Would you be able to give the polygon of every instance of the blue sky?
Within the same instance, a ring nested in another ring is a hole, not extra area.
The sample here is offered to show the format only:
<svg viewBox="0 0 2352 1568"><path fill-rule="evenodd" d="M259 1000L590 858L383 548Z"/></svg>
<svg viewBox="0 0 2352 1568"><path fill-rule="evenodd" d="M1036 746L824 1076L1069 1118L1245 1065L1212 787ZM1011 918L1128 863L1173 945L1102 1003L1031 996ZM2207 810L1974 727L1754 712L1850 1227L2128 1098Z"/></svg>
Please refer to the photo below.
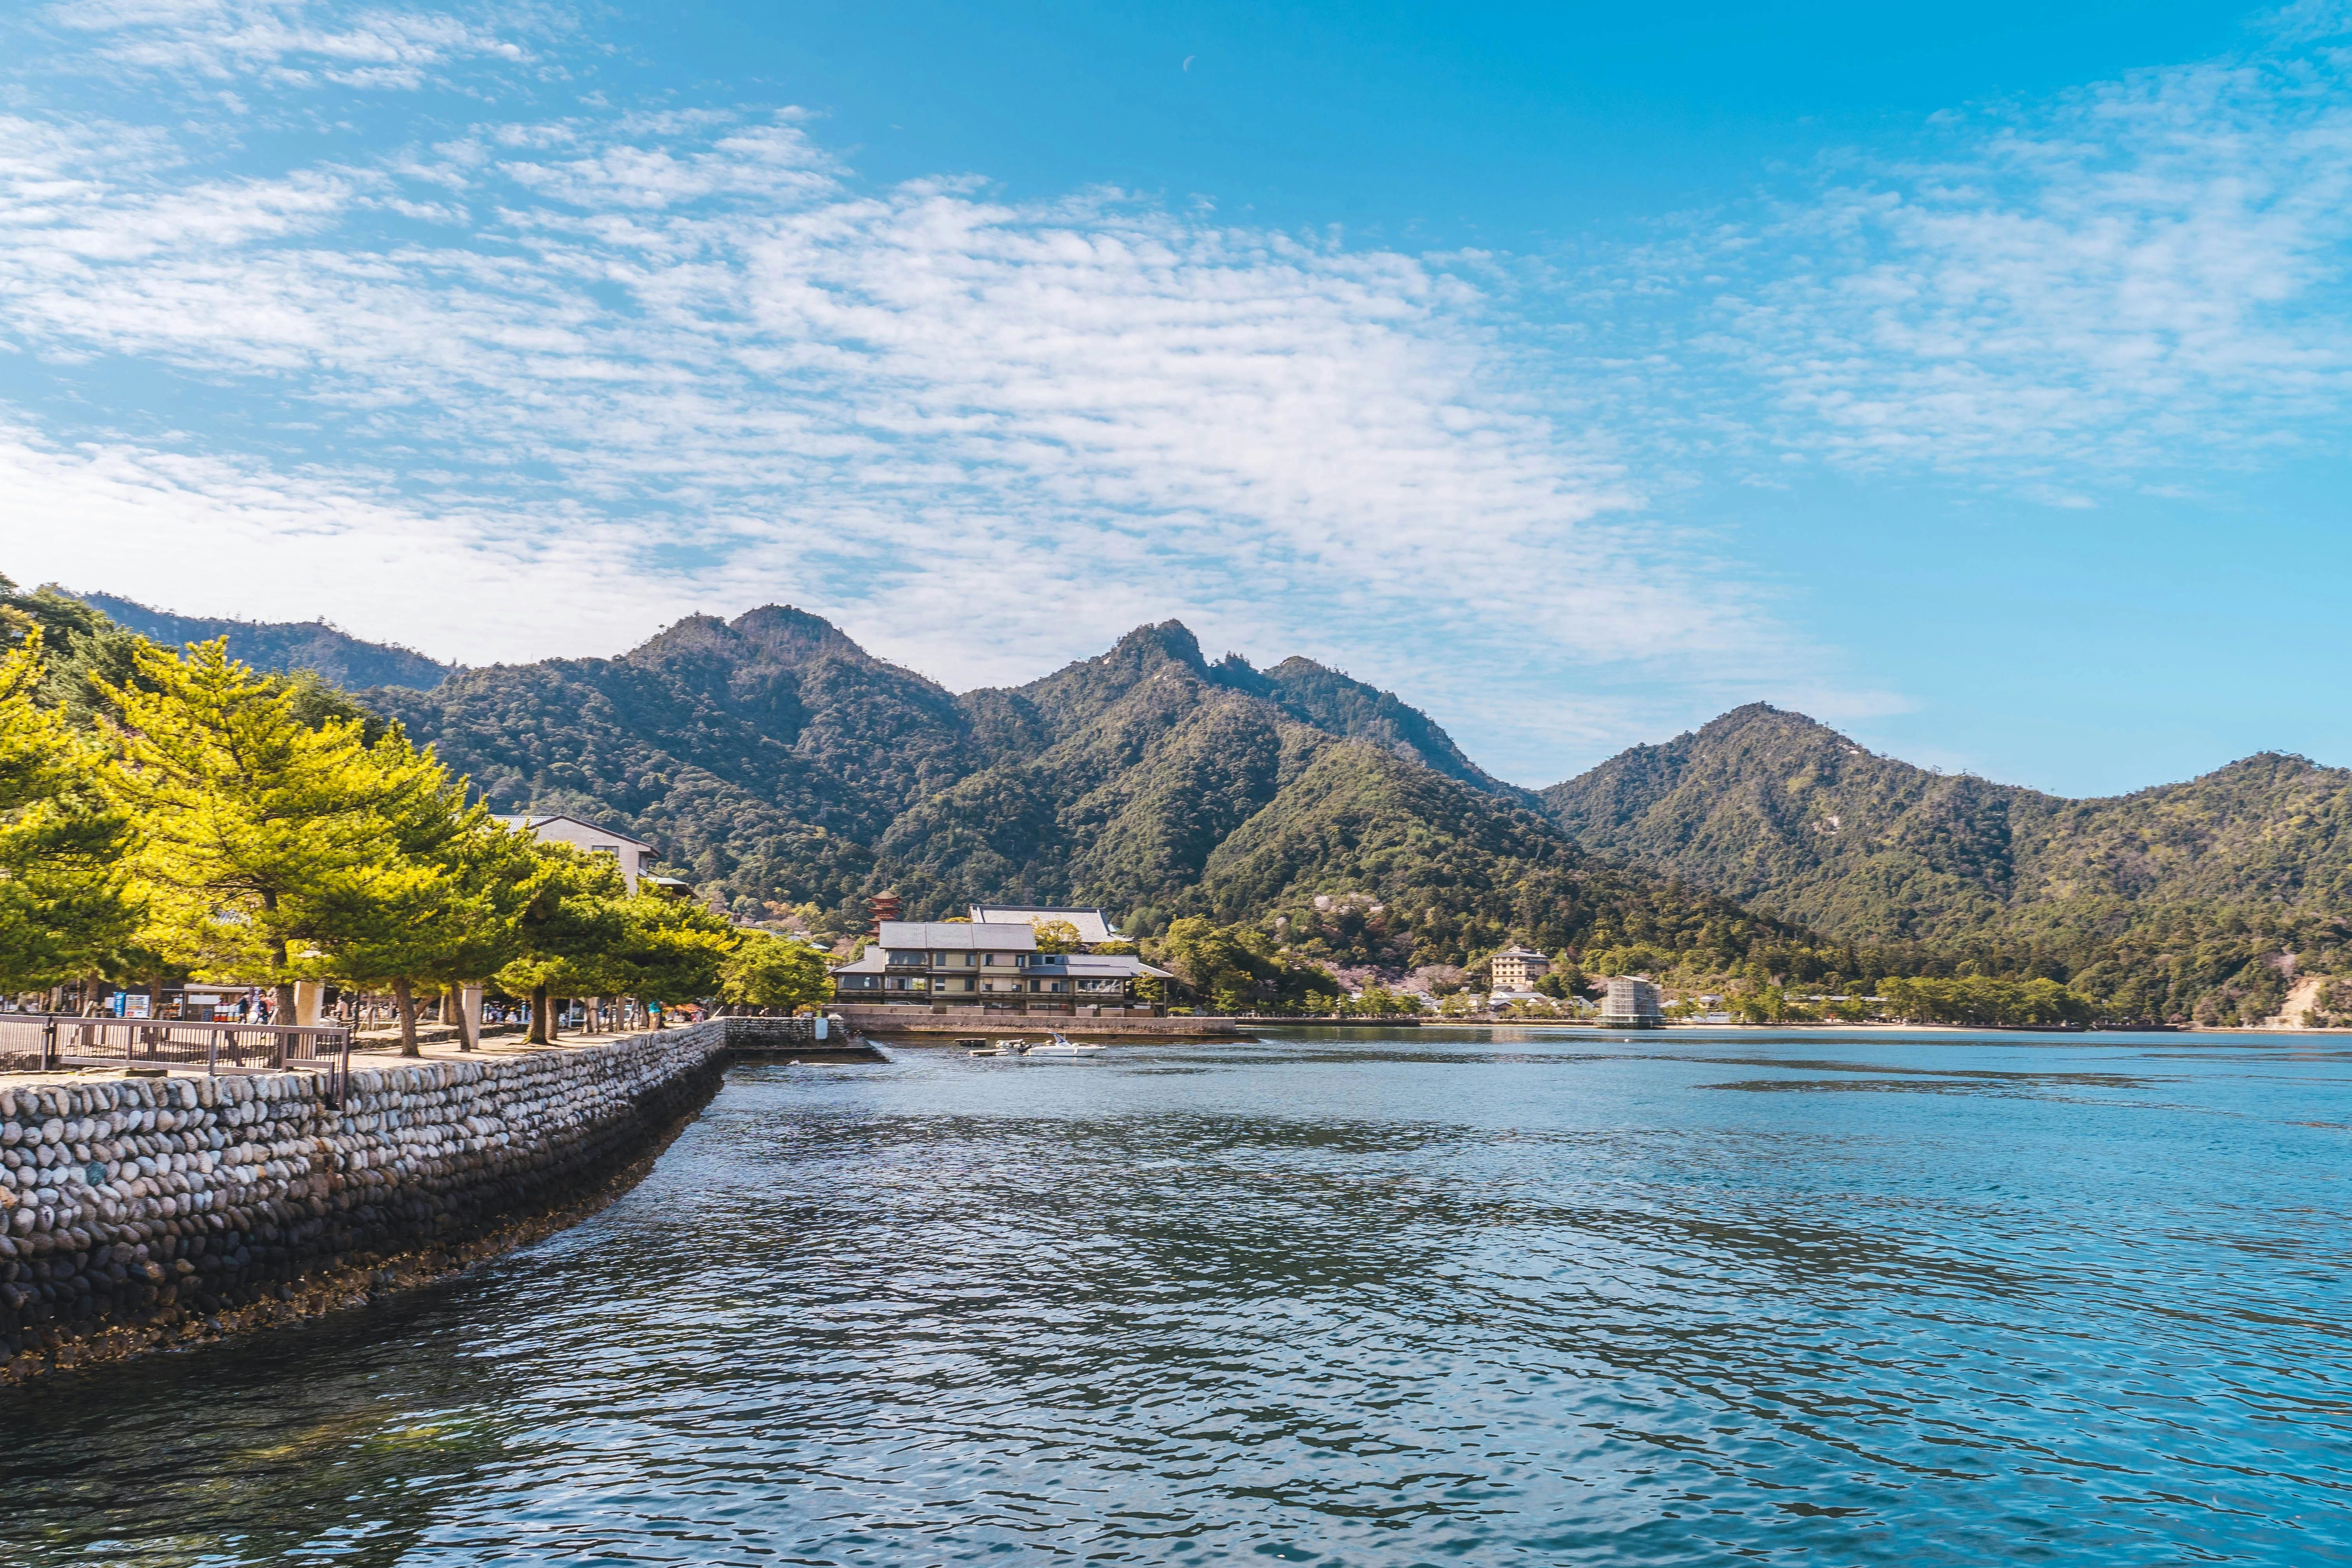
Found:
<svg viewBox="0 0 2352 1568"><path fill-rule="evenodd" d="M1168 616L1262 662L1303 652L1401 691L1505 776L1539 784L1757 698L1800 709L1907 759L2085 795L2184 777L2265 747L2348 763L2346 406L2352 386L2352 23L2329 6L1809 7L1158 6L302 5L288 0L67 0L0 20L0 570L197 613L331 620L467 662L618 652L681 614L791 601L829 616L871 647L958 687L1026 679Z"/></svg>

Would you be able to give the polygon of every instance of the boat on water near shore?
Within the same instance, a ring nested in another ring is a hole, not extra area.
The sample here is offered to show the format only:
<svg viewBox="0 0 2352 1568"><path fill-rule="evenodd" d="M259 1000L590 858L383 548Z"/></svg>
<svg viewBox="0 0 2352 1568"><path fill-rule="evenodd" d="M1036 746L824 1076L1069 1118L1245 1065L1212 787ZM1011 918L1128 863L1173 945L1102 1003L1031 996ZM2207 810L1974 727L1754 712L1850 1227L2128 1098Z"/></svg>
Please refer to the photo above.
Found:
<svg viewBox="0 0 2352 1568"><path fill-rule="evenodd" d="M966 1050L969 1057L981 1058L1010 1057L1056 1059L1083 1059L1101 1054L1103 1047L1099 1045L1073 1042L1059 1033L1052 1033L1043 1041L1033 1044L1023 1039L1007 1039L1000 1041L992 1047Z"/></svg>
<svg viewBox="0 0 2352 1568"><path fill-rule="evenodd" d="M1081 1059L1100 1054L1104 1047L1099 1045L1076 1043L1057 1033L1050 1034L1046 1042L1029 1047L1025 1054L1034 1057L1070 1059Z"/></svg>

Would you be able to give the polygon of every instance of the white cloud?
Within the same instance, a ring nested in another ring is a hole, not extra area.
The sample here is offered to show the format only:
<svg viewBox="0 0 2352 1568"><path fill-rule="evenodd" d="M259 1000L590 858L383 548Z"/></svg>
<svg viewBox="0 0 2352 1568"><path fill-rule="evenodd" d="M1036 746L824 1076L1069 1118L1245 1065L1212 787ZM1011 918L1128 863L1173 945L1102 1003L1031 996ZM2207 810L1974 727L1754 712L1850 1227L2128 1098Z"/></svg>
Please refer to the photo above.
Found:
<svg viewBox="0 0 2352 1568"><path fill-rule="evenodd" d="M1524 692L1594 660L1742 671L1805 662L1752 602L1648 521L1601 433L1562 423L1536 365L1509 346L1477 288L1421 258L1306 244L1096 192L1046 205L1008 205L960 181L859 193L793 117L744 122L709 115L500 128L368 168L293 168L270 178L189 178L184 147L97 161L103 135L0 124L29 190L70 190L70 199L0 205L0 333L37 354L170 367L249 416L232 438L26 430L11 449L30 497L68 517L75 485L92 489L86 565L46 574L131 593L117 540L134 531L178 609L225 610L218 569L173 570L225 536L273 573L364 571L378 601L414 617L389 634L467 661L580 647L583 624L616 649L669 614L789 597L831 614L879 647L959 684L1027 678L1144 621L1182 614L1211 645L1275 658L1304 647L1465 710L1525 709ZM271 450L257 416L289 406L330 438ZM505 608L448 616L454 573Z"/></svg>
<svg viewBox="0 0 2352 1568"><path fill-rule="evenodd" d="M21 582L59 581L73 588L114 592L169 608L265 620L331 619L361 635L438 651L465 646L478 660L604 652L613 626L646 631L687 609L682 595L631 593L627 558L635 542L579 518L522 518L451 509L428 512L317 476L116 442L61 446L18 424L0 424L0 535L7 539L7 572ZM543 595L569 606L576 629L568 640L541 626L504 646L478 633L509 617L516 594Z"/></svg>
<svg viewBox="0 0 2352 1568"><path fill-rule="evenodd" d="M2044 487L2061 468L2102 473L2169 466L2186 454L2241 461L2340 426L2352 372L2345 264L2352 230L2352 98L2338 57L2324 51L2147 71L2042 107L1948 120L1941 158L1853 170L1762 226L1695 240L1677 267L1738 273L1716 301L1714 347L1778 407L1765 421L1778 436L1851 466L1980 471Z"/></svg>
<svg viewBox="0 0 2352 1568"><path fill-rule="evenodd" d="M341 9L299 0L70 0L47 7L46 16L58 27L90 37L97 58L115 68L174 73L214 81L255 74L278 86L331 85L366 89L412 89L424 86L436 72L458 62L485 58L519 62L529 58L521 44L448 13L381 8L358 9L330 22L314 19L320 13Z"/></svg>

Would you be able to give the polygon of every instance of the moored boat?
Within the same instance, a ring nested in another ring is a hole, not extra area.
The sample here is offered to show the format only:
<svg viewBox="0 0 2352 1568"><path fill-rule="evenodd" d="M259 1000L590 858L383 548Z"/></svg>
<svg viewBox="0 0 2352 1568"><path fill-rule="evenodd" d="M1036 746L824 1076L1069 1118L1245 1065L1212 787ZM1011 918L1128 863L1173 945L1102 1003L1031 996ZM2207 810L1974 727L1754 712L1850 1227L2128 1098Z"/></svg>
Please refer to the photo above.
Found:
<svg viewBox="0 0 2352 1568"><path fill-rule="evenodd" d="M1081 1059L1100 1054L1104 1048L1100 1045L1074 1042L1056 1032L1049 1036L1047 1041L1026 1047L1027 1056L1072 1059Z"/></svg>

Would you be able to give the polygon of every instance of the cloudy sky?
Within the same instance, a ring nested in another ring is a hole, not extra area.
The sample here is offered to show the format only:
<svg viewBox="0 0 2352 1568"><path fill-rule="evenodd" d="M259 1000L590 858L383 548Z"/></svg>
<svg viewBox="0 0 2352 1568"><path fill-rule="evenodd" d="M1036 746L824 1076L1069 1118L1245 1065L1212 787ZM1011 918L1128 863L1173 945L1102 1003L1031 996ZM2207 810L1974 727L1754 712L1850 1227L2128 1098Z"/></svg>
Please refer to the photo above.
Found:
<svg viewBox="0 0 2352 1568"><path fill-rule="evenodd" d="M1897 16L1852 4L1765 20L1753 8L1342 6L848 4L345 5L284 0L68 0L0 19L0 572L196 614L331 621L465 663L620 652L680 615L787 601L828 616L872 648L959 688L1027 679L1168 616L1262 663L1303 652L1401 691L1503 775L1539 784L1757 698L1801 709L1909 759L2082 795L2180 778L2264 747L2350 763L2347 408L2352 387L2352 23L2337 9L2082 4L2064 19L2002 1Z"/></svg>

